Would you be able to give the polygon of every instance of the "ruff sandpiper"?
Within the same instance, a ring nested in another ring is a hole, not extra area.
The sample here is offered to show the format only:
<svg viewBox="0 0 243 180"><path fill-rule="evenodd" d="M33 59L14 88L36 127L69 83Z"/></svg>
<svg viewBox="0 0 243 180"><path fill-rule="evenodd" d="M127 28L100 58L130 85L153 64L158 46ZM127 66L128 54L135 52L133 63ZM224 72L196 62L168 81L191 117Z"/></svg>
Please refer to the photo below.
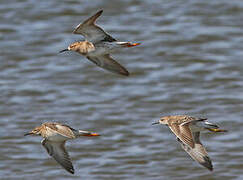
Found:
<svg viewBox="0 0 243 180"><path fill-rule="evenodd" d="M206 150L203 145L200 141L200 132L208 131L215 132L226 132L226 130L221 129L216 125L208 122L206 118L200 118L184 115L177 115L173 116L167 116L161 117L159 121L152 124L163 124L167 125L176 136L178 141L180 142L182 148L196 161L211 171L213 170L213 166L211 161Z"/></svg>
<svg viewBox="0 0 243 180"><path fill-rule="evenodd" d="M66 51L74 51L79 53L84 56L92 62L94 63L98 66L111 72L127 76L129 75L129 72L121 65L113 59L110 55L110 53L121 48L127 47L131 47L139 45L141 43L121 42L118 41L108 34L100 27L95 24L96 19L102 14L103 10L101 10L86 20L82 23L77 26L73 32L75 34L80 34L84 36L85 40L86 41L83 41L75 42L68 46L68 48L60 51L60 53Z"/></svg>
<svg viewBox="0 0 243 180"><path fill-rule="evenodd" d="M46 122L48 123L43 123L42 125L35 128L31 131L30 132L25 134L25 136L28 135L38 135L43 137L44 138L41 142L41 143L47 151L47 153L51 156L65 169L69 172L73 174L74 174L74 169L68 153L65 148L65 144L66 140L73 139L77 138L81 136L100 136L96 133L88 132L89 131L76 130L67 125L62 124L53 122Z"/></svg>

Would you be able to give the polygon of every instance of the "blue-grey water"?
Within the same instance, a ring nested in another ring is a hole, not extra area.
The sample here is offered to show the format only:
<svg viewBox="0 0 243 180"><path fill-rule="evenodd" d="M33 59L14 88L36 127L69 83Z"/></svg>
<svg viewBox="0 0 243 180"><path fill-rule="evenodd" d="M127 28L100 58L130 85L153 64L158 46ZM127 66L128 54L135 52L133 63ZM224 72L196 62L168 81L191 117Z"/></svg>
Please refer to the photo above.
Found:
<svg viewBox="0 0 243 180"><path fill-rule="evenodd" d="M166 180L170 179L227 180L243 178L243 25L243 2L238 0L217 0L213 1L189 0L182 1L176 0L112 0L69 0L40 0L1 0L0 5L0 169L0 179L51 179L55 180L68 179L111 180ZM132 73L129 77L123 77L100 69L80 55L70 52L58 54L59 50L66 48L72 42L83 39L82 36L72 34L74 27L100 9L105 10L97 23L115 38L124 41L142 42L140 46L121 50L112 56ZM205 117L223 128L228 129L228 133L202 135L202 142L206 147L214 165L214 171L210 172L192 160L181 148L174 136L166 126L150 126L162 115L186 114ZM46 121L66 123L74 128L93 131L103 135L96 138L82 138L71 141L66 144L75 169L75 175L69 174L50 157L40 143L41 137L24 137L23 134Z"/></svg>

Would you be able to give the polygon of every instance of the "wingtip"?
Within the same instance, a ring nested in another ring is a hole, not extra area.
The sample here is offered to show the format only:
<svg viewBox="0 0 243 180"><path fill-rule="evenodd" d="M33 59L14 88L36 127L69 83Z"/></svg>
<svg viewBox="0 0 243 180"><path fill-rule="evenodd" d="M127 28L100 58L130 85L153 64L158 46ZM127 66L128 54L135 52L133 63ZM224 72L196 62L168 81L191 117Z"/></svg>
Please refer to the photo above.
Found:
<svg viewBox="0 0 243 180"><path fill-rule="evenodd" d="M208 170L212 172L213 172L213 167L211 166L206 168L208 169Z"/></svg>
<svg viewBox="0 0 243 180"><path fill-rule="evenodd" d="M209 170L209 171L213 171L213 166L211 161L209 157L207 156L203 157L203 158L205 162L203 163L201 164Z"/></svg>
<svg viewBox="0 0 243 180"><path fill-rule="evenodd" d="M128 77L130 74L131 73L127 72L123 74L123 75Z"/></svg>
<svg viewBox="0 0 243 180"><path fill-rule="evenodd" d="M205 166L208 170L212 172L213 170L213 166L211 162L208 166Z"/></svg>
<svg viewBox="0 0 243 180"><path fill-rule="evenodd" d="M102 12L103 14L103 9L102 9L100 10L96 13L96 14L91 17L92 21L92 23L95 23L96 19L100 16L101 16Z"/></svg>
<svg viewBox="0 0 243 180"><path fill-rule="evenodd" d="M102 9L98 11L97 14L102 14L103 13L103 9Z"/></svg>
<svg viewBox="0 0 243 180"><path fill-rule="evenodd" d="M122 75L128 77L130 74L126 68L121 66L120 66L119 70L118 70L114 73L120 74L118 75Z"/></svg>
<svg viewBox="0 0 243 180"><path fill-rule="evenodd" d="M98 17L103 13L103 9L100 10L95 14L94 15L87 19L82 23L77 26L72 33L75 34L80 34L79 29L84 26L88 26L86 25L90 26L88 25L93 25Z"/></svg>
<svg viewBox="0 0 243 180"><path fill-rule="evenodd" d="M128 71L123 71L119 73L122 75L128 77L130 74Z"/></svg>
<svg viewBox="0 0 243 180"><path fill-rule="evenodd" d="M99 10L93 17L95 17L95 20L94 18L93 23L95 23L96 19L101 16L101 15L103 12L103 10Z"/></svg>
<svg viewBox="0 0 243 180"><path fill-rule="evenodd" d="M73 174L75 173L74 169L70 169L69 171L72 175Z"/></svg>

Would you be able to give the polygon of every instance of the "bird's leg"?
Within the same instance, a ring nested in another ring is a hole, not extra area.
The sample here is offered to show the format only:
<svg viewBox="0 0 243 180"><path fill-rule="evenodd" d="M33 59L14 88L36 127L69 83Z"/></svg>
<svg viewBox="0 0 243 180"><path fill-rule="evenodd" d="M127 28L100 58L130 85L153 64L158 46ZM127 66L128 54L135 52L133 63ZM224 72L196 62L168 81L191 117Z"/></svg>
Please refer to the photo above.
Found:
<svg viewBox="0 0 243 180"><path fill-rule="evenodd" d="M221 129L211 128L207 128L209 131L214 132L227 132L227 130Z"/></svg>

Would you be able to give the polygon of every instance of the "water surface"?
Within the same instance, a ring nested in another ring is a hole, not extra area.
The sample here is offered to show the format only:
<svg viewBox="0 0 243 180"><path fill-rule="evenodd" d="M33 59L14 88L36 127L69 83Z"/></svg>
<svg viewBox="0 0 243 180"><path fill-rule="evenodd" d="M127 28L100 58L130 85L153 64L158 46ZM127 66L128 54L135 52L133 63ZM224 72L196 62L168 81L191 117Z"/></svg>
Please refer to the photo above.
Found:
<svg viewBox="0 0 243 180"><path fill-rule="evenodd" d="M190 179L242 179L243 159L242 121L243 111L243 61L243 2L234 0L208 1L193 0L179 1L160 0L110 1L101 0L67 1L2 0L0 8L0 123L1 144L0 153L0 179L32 179L37 177L41 179L105 179L119 180ZM83 37L71 33L77 24L101 9L105 11L97 22L115 38L124 41L142 42L141 46L122 50L112 56L128 69L131 74L128 78L107 72L95 66L83 57L71 52L58 54L58 51L65 48L71 43ZM229 130L227 134L204 134L202 139L214 164L214 173L210 172L193 161L181 148L168 128L163 126L150 126L163 115L174 115L185 114L207 117L213 122ZM40 144L41 138L22 137L24 133L46 121L61 122L76 128L98 132L103 136L96 138L82 138L66 143L75 169L75 175L69 174L50 158Z"/></svg>

